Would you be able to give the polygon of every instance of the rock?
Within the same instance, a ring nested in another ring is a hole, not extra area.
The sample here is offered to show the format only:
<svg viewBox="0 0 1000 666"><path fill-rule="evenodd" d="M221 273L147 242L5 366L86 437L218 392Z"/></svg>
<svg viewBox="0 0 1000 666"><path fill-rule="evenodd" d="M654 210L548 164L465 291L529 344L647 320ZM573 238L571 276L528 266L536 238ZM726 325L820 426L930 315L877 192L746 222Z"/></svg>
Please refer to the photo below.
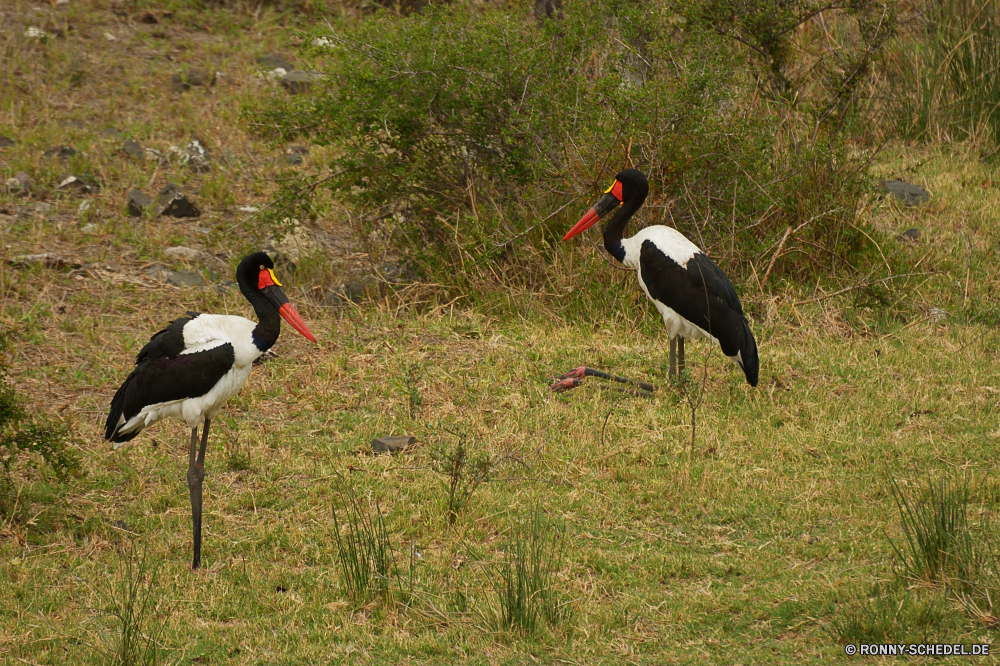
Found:
<svg viewBox="0 0 1000 666"><path fill-rule="evenodd" d="M35 214L43 217L47 217L54 212L54 207L50 204L44 202L40 202L35 204L34 209Z"/></svg>
<svg viewBox="0 0 1000 666"><path fill-rule="evenodd" d="M76 176L70 175L65 178L57 185L57 189L71 191L75 191L79 193L90 194L96 192L100 187L95 181Z"/></svg>
<svg viewBox="0 0 1000 666"><path fill-rule="evenodd" d="M127 206L128 214L133 217L139 217L143 216L152 204L152 201L142 192L138 190L131 190L127 196Z"/></svg>
<svg viewBox="0 0 1000 666"><path fill-rule="evenodd" d="M415 445L417 441L416 437L412 436L390 436L386 437L375 438L371 442L371 448L373 453L397 453L405 451Z"/></svg>
<svg viewBox="0 0 1000 666"><path fill-rule="evenodd" d="M138 17L138 21L145 24L154 25L159 23L159 21L155 15L148 11L146 11Z"/></svg>
<svg viewBox="0 0 1000 666"><path fill-rule="evenodd" d="M904 203L906 207L916 206L929 201L930 195L928 191L922 187L897 180L892 180L883 182L884 189L893 195Z"/></svg>
<svg viewBox="0 0 1000 666"><path fill-rule="evenodd" d="M89 223L81 228L81 232L89 234L96 233L99 229L98 225L94 223Z"/></svg>
<svg viewBox="0 0 1000 666"><path fill-rule="evenodd" d="M33 26L29 26L23 34L25 38L32 39L44 40L49 36L45 31Z"/></svg>
<svg viewBox="0 0 1000 666"><path fill-rule="evenodd" d="M73 147L63 145L48 149L43 154L43 156L48 158L55 157L63 161L78 154L78 153Z"/></svg>
<svg viewBox="0 0 1000 666"><path fill-rule="evenodd" d="M117 39L111 32L107 31L103 32L103 37L108 41L117 41Z"/></svg>
<svg viewBox="0 0 1000 666"><path fill-rule="evenodd" d="M353 280L344 286L343 294L352 301L359 301L365 296L365 287L359 280Z"/></svg>
<svg viewBox="0 0 1000 666"><path fill-rule="evenodd" d="M186 165L193 171L201 173L206 172L210 170L209 155L208 151L203 142L198 139L192 139L181 154L181 163Z"/></svg>
<svg viewBox="0 0 1000 666"><path fill-rule="evenodd" d="M163 154L156 150L147 147L145 149L144 156L147 161L162 161L164 158Z"/></svg>
<svg viewBox="0 0 1000 666"><path fill-rule="evenodd" d="M106 127L101 133L103 137L110 139L116 139L124 137L125 133L118 129L114 127Z"/></svg>
<svg viewBox="0 0 1000 666"><path fill-rule="evenodd" d="M173 272L161 265L155 265L149 267L144 270L144 273L151 278L160 282L166 282Z"/></svg>
<svg viewBox="0 0 1000 666"><path fill-rule="evenodd" d="M286 150L286 163L293 166L297 166L303 164L304 160L303 156Z"/></svg>
<svg viewBox="0 0 1000 666"><path fill-rule="evenodd" d="M909 242L915 242L919 241L921 233L919 229L914 228L910 228L900 234L896 237L898 241Z"/></svg>
<svg viewBox="0 0 1000 666"><path fill-rule="evenodd" d="M160 192L158 198L159 210L158 215L165 215L175 217L199 217L201 212L183 193L177 185L170 183Z"/></svg>
<svg viewBox="0 0 1000 666"><path fill-rule="evenodd" d="M295 68L293 64L279 54L275 53L268 53L258 58L257 63L270 70L281 68L288 72L293 71Z"/></svg>
<svg viewBox="0 0 1000 666"><path fill-rule="evenodd" d="M303 258L317 249L317 244L310 235L307 229L296 220L287 218L282 221L285 225L292 224L292 230L285 235L281 240L273 242L273 248L286 259L296 265Z"/></svg>
<svg viewBox="0 0 1000 666"><path fill-rule="evenodd" d="M124 141L122 148L123 152L129 157L137 159L145 159L145 150L139 142L131 139L128 139Z"/></svg>
<svg viewBox="0 0 1000 666"><path fill-rule="evenodd" d="M301 94L309 91L313 81L326 79L325 75L320 73L301 70L293 70L284 75L279 81L280 85L290 94Z"/></svg>
<svg viewBox="0 0 1000 666"><path fill-rule="evenodd" d="M176 246L165 249L164 253L170 256L175 257L188 262L197 262L206 258L205 253L194 249L183 246Z"/></svg>
<svg viewBox="0 0 1000 666"><path fill-rule="evenodd" d="M90 210L91 206L91 200L88 199L81 202L78 208L77 213L78 217L82 217Z"/></svg>
<svg viewBox="0 0 1000 666"><path fill-rule="evenodd" d="M198 86L209 87L213 85L215 81L216 74L214 70L207 70L199 68L190 68L186 72L175 74L171 77L171 89L175 92L189 91L192 86Z"/></svg>
<svg viewBox="0 0 1000 666"><path fill-rule="evenodd" d="M24 171L20 171L14 175L14 180L17 180L21 188L22 189L26 190L30 189L33 184L32 179Z"/></svg>
<svg viewBox="0 0 1000 666"><path fill-rule="evenodd" d="M0 148L4 148L9 147L16 145L15 141L4 135L0 135Z"/></svg>
<svg viewBox="0 0 1000 666"><path fill-rule="evenodd" d="M381 275L387 282L396 283L412 281L414 277L412 266L408 261L402 264L398 264L386 262L380 267Z"/></svg>
<svg viewBox="0 0 1000 666"><path fill-rule="evenodd" d="M179 287L197 287L208 286L208 284L200 273L193 271L178 271L171 274L167 279L168 284Z"/></svg>
<svg viewBox="0 0 1000 666"><path fill-rule="evenodd" d="M52 253L41 253L43 254L22 255L7 261L11 266L19 268L26 268L35 265L41 265L50 268L80 268L83 264L67 260L56 254Z"/></svg>
<svg viewBox="0 0 1000 666"><path fill-rule="evenodd" d="M332 290L326 290L323 299L324 305L333 307L345 305L349 300L343 295L342 291Z"/></svg>

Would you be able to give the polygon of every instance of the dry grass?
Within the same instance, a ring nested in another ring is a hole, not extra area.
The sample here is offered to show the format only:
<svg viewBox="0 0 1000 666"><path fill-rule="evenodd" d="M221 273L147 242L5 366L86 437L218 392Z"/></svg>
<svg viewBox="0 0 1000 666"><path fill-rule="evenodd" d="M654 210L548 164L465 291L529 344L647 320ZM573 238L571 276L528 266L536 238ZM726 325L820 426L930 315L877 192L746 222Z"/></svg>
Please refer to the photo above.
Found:
<svg viewBox="0 0 1000 666"><path fill-rule="evenodd" d="M693 463L688 461L689 413L681 394L664 388L654 400L624 398L589 382L567 395L548 392L550 378L582 363L663 385L667 348L661 325L628 274L610 270L587 248L561 255L549 291L441 301L432 287L415 286L362 305L324 308L309 293L356 270L351 237L332 217L315 222L325 260L278 273L320 344L284 332L276 359L258 367L213 425L205 490L205 570L191 573L184 424L163 422L115 453L101 439L107 405L140 346L169 319L189 310L253 315L234 290L174 289L149 279L142 269L175 243L209 250L208 265L225 279L252 239L231 206L266 201L276 153L240 133L236 115L240 95L271 94L254 84L248 42L267 50L288 44L284 18L175 9L163 45L144 23L125 28L95 3L43 8L42 16L71 16L77 32L21 53L21 29L34 7L14 0L16 34L0 30L0 46L13 43L23 77L2 78L0 121L19 145L0 150L0 176L29 169L40 184L32 200L0 193L0 259L47 250L91 265L77 270L3 268L0 272L0 325L18 331L13 380L35 406L64 418L74 430L87 475L59 485L42 470L26 470L17 481L31 520L0 519L0 660L27 664L102 663L97 636L107 625L105 612L121 578L123 542L141 541L158 570L155 586L142 587L161 618L164 663L724 663L827 663L844 652L825 628L886 572L899 529L885 474L904 484L960 468L981 482L971 507L982 516L997 512L996 451L1000 362L997 358L995 249L996 173L955 150L924 151L903 145L884 158L884 173L927 184L935 199L913 212L882 203L872 208L872 224L883 231L921 227L921 242L880 247L938 271L910 290L860 290L841 297L796 306L813 295L786 283L768 296L739 284L761 346L761 382L754 391L719 353L710 356ZM572 603L569 622L528 636L498 632L484 618L510 526L528 519L538 510L567 529L561 568L553 577L559 597ZM370 511L382 507L403 594L355 608L341 588L333 516L344 476ZM202 175L132 163L94 135L104 122L135 131L155 148L204 132L240 156L236 168ZM187 177L195 191L222 174L216 198L204 197L207 215L195 221L128 220L119 212L126 187ZM449 526L446 491L431 467L430 446L452 442L460 432L471 449L505 461ZM88 152L84 164L103 178L100 231L83 234L74 212L80 200L53 191L56 169L38 155L70 135ZM170 75L166 53L227 71L213 93L156 93L153 78ZM98 54L92 73L128 64L118 92L59 85L61 64L87 49ZM940 642L991 642L994 630L967 613L951 612L936 618L929 637ZM572 290L574 272L603 269L614 298L595 302ZM421 446L399 457L369 455L372 436L416 434ZM29 214L35 199L56 203L59 212L48 220ZM690 344L688 367L700 368L707 345ZM121 36L109 50L100 34L111 27ZM73 132L58 124L68 118L88 123ZM932 307L948 312L947 318L925 317ZM199 19L214 32L192 28Z"/></svg>

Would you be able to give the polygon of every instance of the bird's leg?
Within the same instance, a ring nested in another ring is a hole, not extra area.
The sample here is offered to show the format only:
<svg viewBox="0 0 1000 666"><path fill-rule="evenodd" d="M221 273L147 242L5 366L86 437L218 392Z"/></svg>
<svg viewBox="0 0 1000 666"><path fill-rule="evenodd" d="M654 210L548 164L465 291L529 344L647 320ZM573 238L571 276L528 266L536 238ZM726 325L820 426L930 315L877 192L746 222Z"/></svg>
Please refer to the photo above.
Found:
<svg viewBox="0 0 1000 666"><path fill-rule="evenodd" d="M677 342L677 372L678 376L683 373L685 369L684 348L684 337L678 337Z"/></svg>
<svg viewBox="0 0 1000 666"><path fill-rule="evenodd" d="M672 379L676 377L676 338L670 337L669 364L669 378Z"/></svg>
<svg viewBox="0 0 1000 666"><path fill-rule="evenodd" d="M192 435L189 458L189 467L187 477L190 493L192 510L193 546L194 551L192 569L198 569L200 565L202 514L202 487L204 476L204 459L207 443L210 420L206 418L202 436L201 445L196 458L197 436L197 426L192 429Z"/></svg>

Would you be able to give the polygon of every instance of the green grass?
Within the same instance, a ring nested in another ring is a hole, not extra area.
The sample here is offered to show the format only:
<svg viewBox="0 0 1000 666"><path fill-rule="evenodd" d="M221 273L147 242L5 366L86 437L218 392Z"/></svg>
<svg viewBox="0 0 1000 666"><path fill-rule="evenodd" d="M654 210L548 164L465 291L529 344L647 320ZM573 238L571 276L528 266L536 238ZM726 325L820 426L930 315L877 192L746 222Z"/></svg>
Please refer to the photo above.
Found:
<svg viewBox="0 0 1000 666"><path fill-rule="evenodd" d="M144 278L146 263L170 264L162 250L178 242L216 254L210 267L226 279L244 250L268 235L234 214L230 205L261 204L273 190L275 147L260 145L219 119L235 118L240 95L271 94L253 82L248 44L278 50L290 44L288 16L189 9L179 2L166 26L136 25L133 64L112 95L85 97L94 76L65 89L69 50L89 49L116 63L101 33L116 22L97 4L70 3L82 36L31 47L52 52L49 66L17 50L32 96L19 96L15 78L1 82L0 119L20 143L0 152L0 176L27 169L40 184L32 200L0 191L0 260L50 250L88 263L86 270L0 269L0 327L17 329L11 382L37 409L60 414L71 428L84 475L60 481L42 466L18 466L12 490L19 509L0 515L0 663L101 664L159 659L164 664L451 663L825 664L844 659L845 641L995 642L990 528L1000 507L997 471L1000 292L995 259L1000 172L976 159L976 145L888 146L875 166L877 174L924 184L934 195L929 205L907 210L873 197L862 217L880 260L927 274L828 299L774 273L764 294L751 278L736 285L758 339L763 367L755 390L719 352L711 353L692 460L689 401L666 382L667 344L659 318L628 273L613 270L585 243L557 248L544 290L508 290L474 283L458 301L434 285L412 285L342 309L324 307L313 290L348 280L369 260L382 261L383 240L354 239L351 212L337 209L306 225L326 243L297 268L279 267L278 276L320 343L314 346L285 329L274 359L259 367L213 423L205 487L204 570L191 572L185 425L159 423L116 452L101 439L108 403L149 335L186 310L252 315L236 290L172 289ZM915 554L940 552L907 546L929 523L900 520L900 496L921 517L927 479L969 479L946 534L971 534L981 555L976 575L903 573ZM184 143L194 131L222 136L240 166L206 175L129 160L93 133L113 123L157 149ZM109 184L94 201L101 230L84 235L74 215L81 198L52 192L61 168L38 157L42 149L68 141L54 99L91 124L71 138L88 153L79 163ZM127 220L121 212L125 191L155 178L157 187L170 178L209 198L199 220ZM171 97L154 84L173 50L195 62L219 57L228 73L214 93ZM549 392L550 379L583 364L659 385L652 401L600 390L595 379L564 395ZM460 438L488 472L477 485L456 486L439 469ZM398 456L370 455L373 436L416 435L419 445ZM348 562L372 562L365 549L378 555L366 581L389 579L392 595L350 582ZM691 343L687 365L698 383L708 344ZM57 204L51 219L24 213L37 199ZM918 244L893 239L909 226L922 229ZM854 278L839 276L828 289L850 287ZM122 538L143 544L130 554Z"/></svg>

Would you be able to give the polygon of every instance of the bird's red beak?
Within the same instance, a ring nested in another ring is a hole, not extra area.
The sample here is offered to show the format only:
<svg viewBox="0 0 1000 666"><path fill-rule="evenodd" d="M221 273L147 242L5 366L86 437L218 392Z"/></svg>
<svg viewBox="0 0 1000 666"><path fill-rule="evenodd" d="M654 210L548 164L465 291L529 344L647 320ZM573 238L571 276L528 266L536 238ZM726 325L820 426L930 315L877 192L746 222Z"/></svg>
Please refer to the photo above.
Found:
<svg viewBox="0 0 1000 666"><path fill-rule="evenodd" d="M312 342L316 343L316 339L304 322L294 307L290 302L285 302L278 310L280 316L291 326L302 335Z"/></svg>
<svg viewBox="0 0 1000 666"><path fill-rule="evenodd" d="M616 179L612 185L605 191L604 195L576 224L564 237L563 240L567 240L575 236L594 225L599 219L622 203L623 199L622 191L623 187L622 183Z"/></svg>
<svg viewBox="0 0 1000 666"><path fill-rule="evenodd" d="M599 221L600 216L596 209L592 207L568 233L564 236L563 240L567 240L577 235L583 231L589 228Z"/></svg>

